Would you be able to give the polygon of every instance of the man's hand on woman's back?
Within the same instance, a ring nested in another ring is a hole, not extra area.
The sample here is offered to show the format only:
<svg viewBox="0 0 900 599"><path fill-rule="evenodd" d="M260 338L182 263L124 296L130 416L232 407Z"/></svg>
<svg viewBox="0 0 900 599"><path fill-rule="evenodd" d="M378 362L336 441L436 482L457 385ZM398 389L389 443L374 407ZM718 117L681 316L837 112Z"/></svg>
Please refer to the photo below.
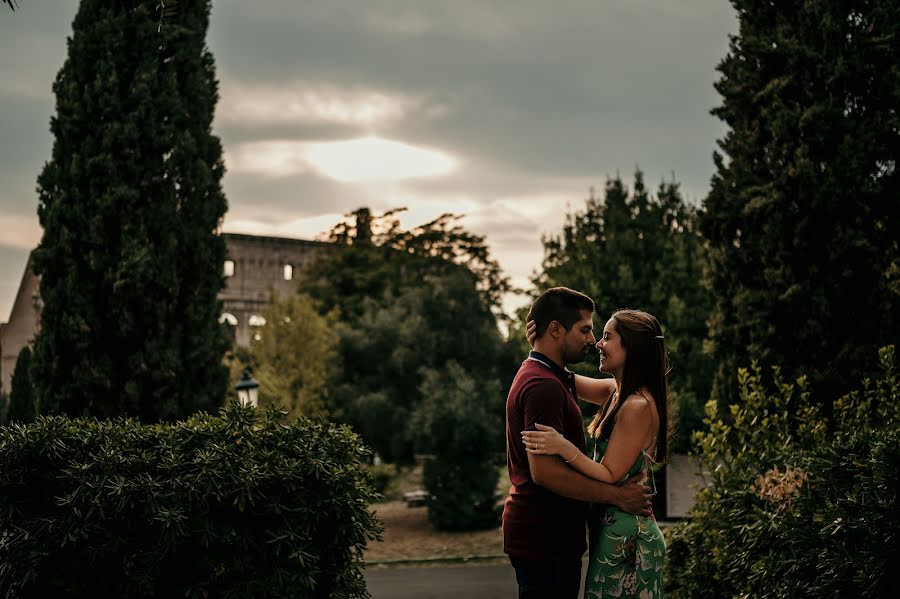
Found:
<svg viewBox="0 0 900 599"><path fill-rule="evenodd" d="M647 478L647 472L643 471L630 478L618 487L618 493L619 499L614 505L625 512L643 516L650 516L651 510L652 493L649 487L641 482Z"/></svg>

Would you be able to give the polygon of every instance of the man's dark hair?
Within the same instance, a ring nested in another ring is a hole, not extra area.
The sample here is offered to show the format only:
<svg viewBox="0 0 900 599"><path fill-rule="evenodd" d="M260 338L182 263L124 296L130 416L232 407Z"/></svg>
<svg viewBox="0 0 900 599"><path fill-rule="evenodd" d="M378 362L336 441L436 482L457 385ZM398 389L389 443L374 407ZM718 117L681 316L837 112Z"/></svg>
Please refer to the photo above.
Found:
<svg viewBox="0 0 900 599"><path fill-rule="evenodd" d="M577 322L582 319L581 311L588 311L593 312L595 308L593 300L583 293L564 287L555 287L544 292L536 299L528 313L525 321L534 320L537 326L536 334L538 338L542 337L550 323L555 320L568 330Z"/></svg>

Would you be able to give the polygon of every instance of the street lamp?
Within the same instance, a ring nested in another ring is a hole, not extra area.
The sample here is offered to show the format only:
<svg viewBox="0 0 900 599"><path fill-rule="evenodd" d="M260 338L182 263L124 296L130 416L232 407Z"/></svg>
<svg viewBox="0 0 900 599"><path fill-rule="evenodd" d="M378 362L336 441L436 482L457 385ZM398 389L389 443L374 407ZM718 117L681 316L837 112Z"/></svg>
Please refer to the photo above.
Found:
<svg viewBox="0 0 900 599"><path fill-rule="evenodd" d="M258 407L258 392L259 382L250 375L249 369L245 369L242 374L240 379L235 388L237 392L239 401L243 405L249 405L253 407Z"/></svg>

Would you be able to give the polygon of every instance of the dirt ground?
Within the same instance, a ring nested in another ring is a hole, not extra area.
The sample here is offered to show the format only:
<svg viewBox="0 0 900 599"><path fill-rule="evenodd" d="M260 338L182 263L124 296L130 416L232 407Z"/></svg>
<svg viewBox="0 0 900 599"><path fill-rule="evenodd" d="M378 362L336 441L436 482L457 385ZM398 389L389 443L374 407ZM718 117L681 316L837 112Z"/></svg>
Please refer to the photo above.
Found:
<svg viewBox="0 0 900 599"><path fill-rule="evenodd" d="M441 558L463 558L471 556L502 555L503 546L501 528L472 532L443 532L435 530L427 518L427 507L408 508L404 501L390 501L373 505L372 508L384 525L383 542L371 542L365 554L366 563L395 560Z"/></svg>
<svg viewBox="0 0 900 599"><path fill-rule="evenodd" d="M428 520L426 506L409 508L401 498L404 492L422 488L422 467L416 467L399 473L386 492L386 501L370 506L384 525L383 542L370 542L364 557L367 563L398 560L416 560L436 558L466 558L472 556L503 556L502 532L499 526L494 529L471 532L444 532L435 530ZM508 491L509 483L504 466L498 482L498 497L504 499Z"/></svg>

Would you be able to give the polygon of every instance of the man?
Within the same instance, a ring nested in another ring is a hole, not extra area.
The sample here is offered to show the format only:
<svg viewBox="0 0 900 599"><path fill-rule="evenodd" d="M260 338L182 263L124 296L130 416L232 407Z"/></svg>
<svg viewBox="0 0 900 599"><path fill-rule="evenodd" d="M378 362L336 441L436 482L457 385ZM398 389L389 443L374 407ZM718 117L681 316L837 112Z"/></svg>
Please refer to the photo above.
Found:
<svg viewBox="0 0 900 599"><path fill-rule="evenodd" d="M522 430L535 430L535 422L552 426L584 453L585 447L582 414L577 402L574 375L564 366L583 361L595 341L592 322L594 303L587 295L559 286L544 292L533 304L527 318L537 323L537 336L531 353L521 366L510 388L506 408L507 453L509 474L512 485L503 513L504 548L516 573L520 599L577 597L581 578L581 559L586 549L586 531L587 502L612 504L629 513L649 515L650 491L635 478L620 486L605 484L584 476L568 466L560 457L527 453L521 438Z"/></svg>

